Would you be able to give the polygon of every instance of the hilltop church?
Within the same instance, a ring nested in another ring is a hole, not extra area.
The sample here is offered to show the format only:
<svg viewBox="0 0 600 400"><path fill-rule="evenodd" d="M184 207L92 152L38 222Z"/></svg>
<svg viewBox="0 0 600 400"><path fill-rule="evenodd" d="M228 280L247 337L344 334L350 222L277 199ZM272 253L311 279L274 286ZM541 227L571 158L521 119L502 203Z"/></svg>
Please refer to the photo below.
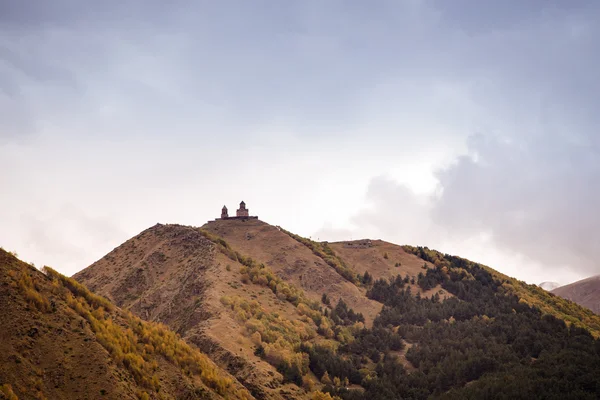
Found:
<svg viewBox="0 0 600 400"><path fill-rule="evenodd" d="M229 216L227 207L224 205L222 209L221 216L222 217L215 219L217 220L240 219L244 220L251 219L258 219L258 216L250 216L249 213L249 209L246 208L246 205L244 201L241 201L239 208L236 212L236 216Z"/></svg>

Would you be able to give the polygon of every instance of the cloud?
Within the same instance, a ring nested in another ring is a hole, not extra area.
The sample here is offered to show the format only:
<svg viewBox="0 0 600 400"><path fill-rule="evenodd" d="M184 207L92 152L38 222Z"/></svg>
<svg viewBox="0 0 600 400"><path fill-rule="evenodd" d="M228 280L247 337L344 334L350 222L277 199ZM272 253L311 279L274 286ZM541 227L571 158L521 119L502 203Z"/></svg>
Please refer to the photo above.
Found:
<svg viewBox="0 0 600 400"><path fill-rule="evenodd" d="M600 181L600 149L594 145L574 143L566 137L548 135L532 138L517 138L507 141L479 136L471 140L470 155L462 157L453 166L439 172L441 195L436 201L434 220L456 234L468 236L482 232L490 233L495 244L503 249L523 254L544 264L550 269L567 265L582 275L592 275L600 272L600 249L597 245L600 241L600 214L597 209L600 202L600 187L595 183Z"/></svg>
<svg viewBox="0 0 600 400"><path fill-rule="evenodd" d="M371 180L366 194L367 206L351 219L351 223L360 227L361 232L368 232L376 229L382 237L393 237L403 243L416 241L421 242L432 239L430 234L432 230L430 214L430 199L426 196L416 195L408 186L395 183L392 179L381 176Z"/></svg>
<svg viewBox="0 0 600 400"><path fill-rule="evenodd" d="M480 261L534 283L549 278L564 282L600 273L600 249L597 245L600 241L600 214L598 210L600 197L600 147L586 143L575 142L568 137L551 135L516 138L475 135L470 138L467 154L458 158L454 163L437 171L437 188L429 194L417 194L406 185L385 177L376 177L371 180L362 208L350 218L351 230L326 226L314 235L327 240L345 240L356 235L387 240L403 244L423 245Z"/></svg>
<svg viewBox="0 0 600 400"><path fill-rule="evenodd" d="M597 194L584 183L595 178L600 87L599 6L593 2L487 2L460 0L357 2L285 2L277 3L115 0L87 2L33 0L26 2L0 2L0 163L10 174L0 174L5 191L0 199L0 213L6 217L0 231L21 254L20 246L60 249L65 265L78 264L84 247L97 258L105 252L104 238L91 235L89 229L121 234L84 216L100 216L129 235L158 220L200 224L224 203L244 198L261 217L307 236L327 223L320 236L371 236L400 242L442 246L444 250L478 248L522 254L519 260L576 264L581 274L591 271L593 242L566 240L566 236L590 234L593 216L575 227L573 220L580 217L569 205L590 213ZM82 213L74 223L66 214L53 217L64 204L76 204ZM61 230L64 224L70 235L90 238L71 246ZM536 243L524 244L526 234L535 236ZM549 235L546 230L564 232L564 237Z"/></svg>
<svg viewBox="0 0 600 400"><path fill-rule="evenodd" d="M18 229L21 233L23 250L38 262L59 268L63 273L72 274L90 264L93 260L90 253L90 248L102 248L106 253L114 247L115 239L126 240L129 236L116 224L108 217L89 216L78 207L71 204L65 204L58 209L53 210L45 217L40 217L30 214L24 214L19 217Z"/></svg>
<svg viewBox="0 0 600 400"><path fill-rule="evenodd" d="M443 44L454 56L441 75L425 70L433 82L438 81L453 89L445 107L436 107L436 101L428 101L423 114L435 119L446 113L446 131L462 131L467 138L464 153L445 165L436 165L435 180L438 186L427 195L416 194L400 180L375 177L370 184L364 207L349 218L354 233L368 230L373 236L404 243L427 245L464 256L494 254L489 260L506 261L521 266L512 270L522 278L535 281L546 274L561 275L565 280L600 273L599 224L600 182L600 136L597 132L600 119L596 110L600 101L600 80L595 72L600 67L598 19L600 8L592 3L546 2L543 7L517 2L486 3L465 1L457 3L434 2L433 14L437 16L436 30L447 33ZM499 269L506 271L506 266L498 265Z"/></svg>

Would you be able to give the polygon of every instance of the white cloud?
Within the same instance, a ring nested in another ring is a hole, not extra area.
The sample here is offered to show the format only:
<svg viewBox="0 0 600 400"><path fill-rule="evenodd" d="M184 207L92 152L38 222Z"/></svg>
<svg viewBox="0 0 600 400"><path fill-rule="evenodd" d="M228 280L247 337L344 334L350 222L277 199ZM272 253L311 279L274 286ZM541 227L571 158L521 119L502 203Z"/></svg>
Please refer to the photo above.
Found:
<svg viewBox="0 0 600 400"><path fill-rule="evenodd" d="M109 247L159 221L199 225L216 216L224 202L233 207L241 198L265 220L303 234L373 236L401 242L441 246L442 250L466 254L510 254L510 265L527 262L528 271L513 270L521 276L537 276L538 266L566 265L578 274L593 272L596 189L589 182L597 178L597 105L599 101L597 6L583 8L557 3L534 6L520 2L498 5L466 1L450 7L445 2L395 1L369 5L340 2L305 2L264 8L244 2L216 3L139 1L72 4L58 0L51 7L44 1L0 5L0 158L2 193L0 200L0 243L39 263L50 263L69 272L100 257ZM93 233L97 230L115 235L113 244L109 237ZM468 142L479 131L484 139Z"/></svg>

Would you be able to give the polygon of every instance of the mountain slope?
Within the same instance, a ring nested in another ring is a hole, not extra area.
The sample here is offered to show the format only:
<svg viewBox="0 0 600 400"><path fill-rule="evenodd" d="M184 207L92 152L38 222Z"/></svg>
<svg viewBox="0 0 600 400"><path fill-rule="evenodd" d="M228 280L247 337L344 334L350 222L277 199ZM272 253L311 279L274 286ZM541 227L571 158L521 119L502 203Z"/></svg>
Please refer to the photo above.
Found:
<svg viewBox="0 0 600 400"><path fill-rule="evenodd" d="M330 247L355 271L362 276L366 271L375 279L394 279L397 275L408 276L417 279L419 275L425 272L427 268L433 268L433 264L405 250L403 246L394 244L380 240L364 240L362 241L340 242L330 244ZM424 290L417 285L413 288L423 296L430 297L436 293L440 294L442 298L448 298L453 295L442 289L440 285L435 285ZM369 242L368 246L363 248L357 247L356 243L362 242Z"/></svg>
<svg viewBox="0 0 600 400"><path fill-rule="evenodd" d="M563 298L570 300L584 307L588 308L597 314L600 314L600 275L588 278L552 290L552 293Z"/></svg>
<svg viewBox="0 0 600 400"><path fill-rule="evenodd" d="M342 297L347 304L357 312L361 312L365 317L368 326L382 308L380 304L366 298L365 291L348 281L322 258L318 256L309 248L296 240L280 228L272 226L259 220L250 220L243 222L232 220L210 222L201 228L222 238L242 254L246 255L268 266L281 278L304 290L309 298L315 301L319 301L323 293L327 293L332 302L336 303Z"/></svg>
<svg viewBox="0 0 600 400"><path fill-rule="evenodd" d="M317 389L345 399L508 398L557 398L590 399L600 397L600 342L593 337L600 335L600 317L571 302L467 260L420 247L398 246L378 240L362 244L318 243L257 220L228 220L211 222L200 228L176 225L157 225L136 236L75 276L101 294L146 319L167 323L189 342L195 344L236 377L258 399L304 399L319 395Z"/></svg>
<svg viewBox="0 0 600 400"><path fill-rule="evenodd" d="M76 282L49 269L45 275L0 248L0 306L3 311L0 315L0 385L7 394L10 390L19 398L75 399L86 398L90 399L109 398L140 399L150 398L173 399L252 398L249 394L232 378L196 349L192 348L162 326L147 323L115 307L105 299L93 294Z"/></svg>
<svg viewBox="0 0 600 400"><path fill-rule="evenodd" d="M304 398L304 391L284 380L284 376L273 365L254 354L255 340L251 338L247 326L252 316L253 330L260 326L262 335L266 340L270 331L287 332L287 346L316 335L314 323L307 323L294 305L262 286L242 283L241 268L246 268L235 256L231 259L221 251L219 245L206 238L209 233L196 228L177 225L156 225L133 238L117 248L102 259L75 275L76 279L125 308L148 320L159 321L168 325L188 341L197 345L233 374L257 397L278 399L287 398ZM267 321L256 317L256 313L263 315L278 313L281 317L276 320ZM291 359L288 350L279 348L277 358ZM250 316L251 307L256 311ZM288 321L292 321L293 326L288 326Z"/></svg>
<svg viewBox="0 0 600 400"><path fill-rule="evenodd" d="M596 337L600 337L600 317L586 308L548 292L537 285L532 285L503 274L487 266L458 257L445 254L423 247L404 246L405 250L418 256L430 262L439 269L449 268L454 264L456 270L462 274L465 267L469 267L483 270L500 285L499 289L504 294L517 296L520 302L538 309L542 312L553 316L573 325L586 329Z"/></svg>

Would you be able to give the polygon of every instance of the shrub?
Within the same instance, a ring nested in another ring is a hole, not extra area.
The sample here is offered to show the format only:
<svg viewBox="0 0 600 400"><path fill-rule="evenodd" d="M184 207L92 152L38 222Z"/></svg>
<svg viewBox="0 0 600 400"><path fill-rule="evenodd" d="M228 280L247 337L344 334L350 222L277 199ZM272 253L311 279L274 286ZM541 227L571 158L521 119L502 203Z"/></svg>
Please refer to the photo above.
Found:
<svg viewBox="0 0 600 400"><path fill-rule="evenodd" d="M318 392L314 392L312 398L311 396L311 400L334 400L334 398L328 393L324 393L320 391L316 391Z"/></svg>
<svg viewBox="0 0 600 400"><path fill-rule="evenodd" d="M4 399L5 398L8 400L18 400L18 399L17 395L13 392L12 387L10 384L5 384L1 386L0 387L0 394L2 394Z"/></svg>

